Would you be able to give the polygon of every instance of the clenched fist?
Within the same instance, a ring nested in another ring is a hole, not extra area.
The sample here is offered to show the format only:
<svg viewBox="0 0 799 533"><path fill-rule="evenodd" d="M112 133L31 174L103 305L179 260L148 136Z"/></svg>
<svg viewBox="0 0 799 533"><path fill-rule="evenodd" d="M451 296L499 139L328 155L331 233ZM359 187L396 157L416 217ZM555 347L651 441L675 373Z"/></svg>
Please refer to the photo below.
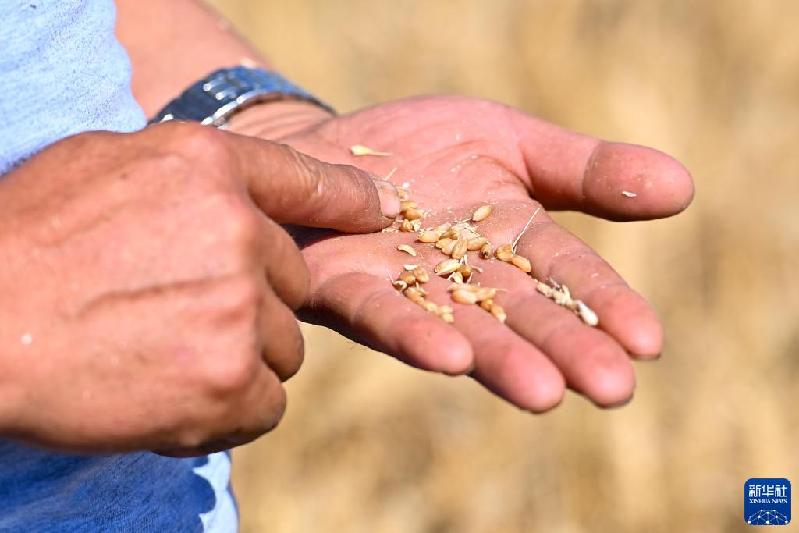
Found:
<svg viewBox="0 0 799 533"><path fill-rule="evenodd" d="M92 452L150 449L173 455L206 453L248 442L274 427L285 409L285 393L281 383L297 371L303 358L303 342L293 311L306 302L309 275L299 251L280 223L329 228L347 232L372 232L386 226L399 208L393 187L373 181L368 174L348 166L324 164L284 146L190 124L158 125L133 134L85 133L56 143L0 181L0 435L57 449Z"/></svg>

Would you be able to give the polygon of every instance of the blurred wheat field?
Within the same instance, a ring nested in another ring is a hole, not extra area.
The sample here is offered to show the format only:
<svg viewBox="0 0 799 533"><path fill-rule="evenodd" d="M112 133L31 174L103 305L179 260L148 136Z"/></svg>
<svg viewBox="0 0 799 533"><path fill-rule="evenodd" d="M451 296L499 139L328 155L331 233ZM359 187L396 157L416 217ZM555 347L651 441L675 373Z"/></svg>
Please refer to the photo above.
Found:
<svg viewBox="0 0 799 533"><path fill-rule="evenodd" d="M743 531L741 491L746 478L760 476L799 478L799 285L794 281L799 264L799 44L793 33L799 4L788 0L643 0L400 0L392 1L340 0L217 0L212 2L286 74L344 111L414 93L457 92L499 100L568 127L600 137L656 146L684 161L698 182L695 205L673 220L618 225L567 213L558 218L602 253L662 313L668 344L662 361L636 365L639 380L635 400L625 408L601 412L574 394L549 415L524 414L495 398L468 379L424 374L318 328L308 328L306 364L290 383L288 415L275 432L235 453L234 486L240 499L243 532L480 533L484 532L631 533Z"/></svg>

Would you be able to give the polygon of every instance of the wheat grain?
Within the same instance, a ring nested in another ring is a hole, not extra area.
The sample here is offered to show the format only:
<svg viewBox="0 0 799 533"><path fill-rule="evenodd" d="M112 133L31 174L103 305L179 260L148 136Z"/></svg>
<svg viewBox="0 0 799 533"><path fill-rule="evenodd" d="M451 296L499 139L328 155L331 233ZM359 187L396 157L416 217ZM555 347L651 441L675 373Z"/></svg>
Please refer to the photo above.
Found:
<svg viewBox="0 0 799 533"><path fill-rule="evenodd" d="M409 208L403 212L405 219L413 221L417 220L422 218L422 212L415 208Z"/></svg>
<svg viewBox="0 0 799 533"><path fill-rule="evenodd" d="M400 274L399 279L399 280L405 282L408 286L412 286L416 283L416 279L414 275L410 272L409 271L405 271Z"/></svg>
<svg viewBox="0 0 799 533"><path fill-rule="evenodd" d="M419 266L412 270L412 273L415 277L418 282L422 283L426 283L431 279L428 273L423 267Z"/></svg>
<svg viewBox="0 0 799 533"><path fill-rule="evenodd" d="M416 257L417 253L415 249L411 246L407 244L401 244L397 246L397 250L406 253L411 256Z"/></svg>
<svg viewBox="0 0 799 533"><path fill-rule="evenodd" d="M505 262L509 262L513 259L514 255L513 249L511 244L503 244L496 248L494 253L496 258L500 260Z"/></svg>
<svg viewBox="0 0 799 533"><path fill-rule="evenodd" d="M478 301L475 293L471 291L462 288L458 288L451 293L451 297L455 302L463 304L474 304Z"/></svg>
<svg viewBox="0 0 799 533"><path fill-rule="evenodd" d="M356 157L361 156L380 156L385 157L393 155L388 152L377 151L361 144L357 144L350 147L351 154Z"/></svg>
<svg viewBox="0 0 799 533"><path fill-rule="evenodd" d="M464 282L464 278L462 274L460 272L456 271L449 275L447 279L455 283L463 284Z"/></svg>
<svg viewBox="0 0 799 533"><path fill-rule="evenodd" d="M417 241L423 243L436 243L439 239L439 234L432 230L423 230L417 238Z"/></svg>
<svg viewBox="0 0 799 533"><path fill-rule="evenodd" d="M506 322L507 316L503 308L496 304L490 305L489 312L502 323Z"/></svg>
<svg viewBox="0 0 799 533"><path fill-rule="evenodd" d="M402 292L407 298L415 303L424 302L424 293L419 288L413 287L409 287Z"/></svg>
<svg viewBox="0 0 799 533"><path fill-rule="evenodd" d="M439 238L435 243L435 247L440 250L443 250L445 246L447 246L453 240L445 237L443 238Z"/></svg>
<svg viewBox="0 0 799 533"><path fill-rule="evenodd" d="M412 232L414 231L414 227L412 221L406 219L401 222L399 229L402 232Z"/></svg>
<svg viewBox="0 0 799 533"><path fill-rule="evenodd" d="M577 313L579 317L583 320L583 322L590 326L597 326L599 321L596 313L583 302L580 300L576 300L577 309Z"/></svg>
<svg viewBox="0 0 799 533"><path fill-rule="evenodd" d="M452 239L446 239L447 242L440 248L442 252L446 255L452 255L452 254L457 243L457 241Z"/></svg>
<svg viewBox="0 0 799 533"><path fill-rule="evenodd" d="M459 268L460 264L459 260L453 259L448 259L441 262L435 266L434 271L437 275L446 276L454 272Z"/></svg>
<svg viewBox="0 0 799 533"><path fill-rule="evenodd" d="M482 249L482 247L488 244L488 239L481 236L477 236L468 240L467 245L467 249L470 251L477 251Z"/></svg>
<svg viewBox="0 0 799 533"><path fill-rule="evenodd" d="M488 204L484 204L476 209L473 213L471 219L474 222L479 222L484 220L491 214L493 210L492 206Z"/></svg>
<svg viewBox="0 0 799 533"><path fill-rule="evenodd" d="M495 288L483 287L477 287L474 292L477 300L480 301L486 300L493 299L496 295L497 290Z"/></svg>
<svg viewBox="0 0 799 533"><path fill-rule="evenodd" d="M468 248L467 249L468 241L463 238L459 238L455 243L452 250L451 255L455 259L461 259L466 255Z"/></svg>
<svg viewBox="0 0 799 533"><path fill-rule="evenodd" d="M532 270L531 262L526 258L522 256L518 255L514 255L511 260L512 264L521 270L526 273L530 273Z"/></svg>

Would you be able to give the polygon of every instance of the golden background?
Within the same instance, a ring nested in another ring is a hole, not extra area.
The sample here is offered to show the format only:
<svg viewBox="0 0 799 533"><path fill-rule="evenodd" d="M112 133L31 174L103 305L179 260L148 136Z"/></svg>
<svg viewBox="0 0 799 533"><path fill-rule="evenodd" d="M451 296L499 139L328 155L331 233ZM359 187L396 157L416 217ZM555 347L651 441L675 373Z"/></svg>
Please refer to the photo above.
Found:
<svg viewBox="0 0 799 533"><path fill-rule="evenodd" d="M786 476L799 483L799 394L799 213L799 41L795 32L799 3L791 1L556 0L215 0L215 4L282 72L345 111L410 94L456 92L500 100L571 128L605 138L653 145L676 156L690 168L697 182L696 202L673 221L615 224L566 213L560 219L599 250L660 311L667 330L667 347L662 361L637 365L639 384L634 402L619 410L599 411L575 394L546 416L527 415L494 398L469 379L424 374L319 329L306 328L309 338L305 367L289 384L289 408L285 420L275 432L236 453L234 482L241 502L243 532L465 532L629 533L742 531L742 487L748 476Z"/></svg>

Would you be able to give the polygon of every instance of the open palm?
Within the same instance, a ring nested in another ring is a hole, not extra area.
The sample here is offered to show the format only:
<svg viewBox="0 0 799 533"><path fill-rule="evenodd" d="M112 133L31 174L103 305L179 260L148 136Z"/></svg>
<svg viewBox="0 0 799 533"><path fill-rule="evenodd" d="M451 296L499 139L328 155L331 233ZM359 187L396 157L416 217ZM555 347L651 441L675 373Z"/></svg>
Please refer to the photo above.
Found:
<svg viewBox="0 0 799 533"><path fill-rule="evenodd" d="M531 259L535 278L558 280L599 314L599 328L585 326L575 315L536 292L532 277L498 259L484 260L470 252L469 263L484 268L472 281L502 289L495 299L508 312L505 325L478 307L452 303L446 290L450 282L436 276L425 286L433 303L453 305L455 321L451 326L400 295L390 284L407 262L425 265L429 271L445 256L431 245L415 243L415 233L384 233L365 235L329 235L305 243L303 253L312 272L312 299L303 318L335 328L358 341L395 356L416 367L454 374L467 373L498 395L524 409L541 412L558 404L567 385L602 406L621 404L631 396L635 382L630 357L651 358L660 354L663 330L650 306L584 243L557 225L542 209L518 243L518 253ZM564 130L497 103L473 99L443 96L414 98L375 107L327 121L281 140L324 161L353 164L408 187L412 198L427 212L422 225L428 227L467 218L477 206L487 202L495 207L492 216L476 225L495 245L512 242L539 204L546 209L572 209L615 220L658 218L675 214L689 205L693 192L690 176L680 164L660 152L639 146L603 142ZM387 157L352 157L349 148L357 143L392 154ZM420 254L415 259L397 250L398 243L411 243Z"/></svg>

